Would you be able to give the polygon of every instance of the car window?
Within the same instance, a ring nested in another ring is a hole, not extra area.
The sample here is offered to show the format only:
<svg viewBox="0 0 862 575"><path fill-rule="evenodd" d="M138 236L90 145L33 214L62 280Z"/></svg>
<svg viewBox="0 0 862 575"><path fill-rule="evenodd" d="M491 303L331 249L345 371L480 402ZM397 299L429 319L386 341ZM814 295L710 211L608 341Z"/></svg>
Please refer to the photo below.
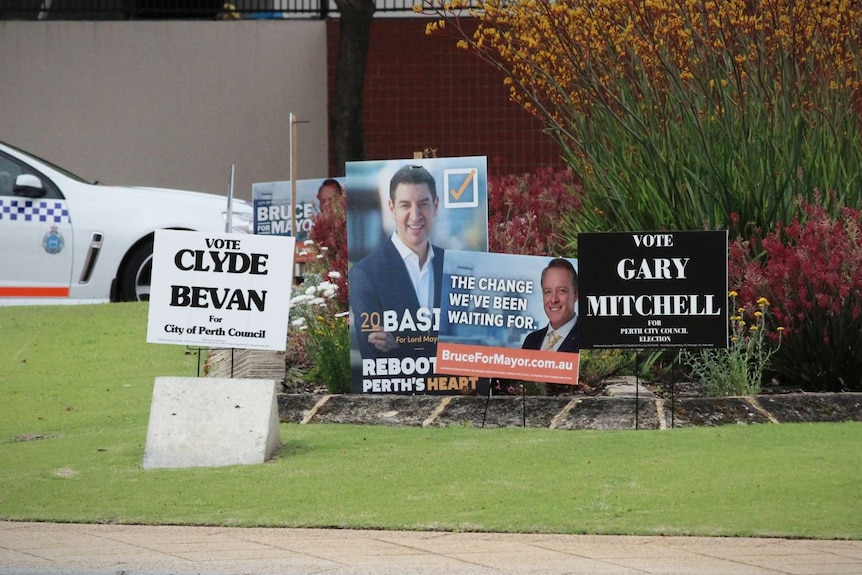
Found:
<svg viewBox="0 0 862 575"><path fill-rule="evenodd" d="M14 196L14 183L17 176L23 174L31 174L36 176L41 180L46 191L45 198L52 199L58 199L63 197L52 181L47 178L37 171L17 160L0 152L0 197L5 196Z"/></svg>

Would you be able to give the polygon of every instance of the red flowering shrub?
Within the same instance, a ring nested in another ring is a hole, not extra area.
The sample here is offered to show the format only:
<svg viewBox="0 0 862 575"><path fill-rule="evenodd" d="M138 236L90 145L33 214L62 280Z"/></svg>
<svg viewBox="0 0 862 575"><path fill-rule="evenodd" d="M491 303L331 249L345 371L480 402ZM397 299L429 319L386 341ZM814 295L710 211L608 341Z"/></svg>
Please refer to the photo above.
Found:
<svg viewBox="0 0 862 575"><path fill-rule="evenodd" d="M570 256L572 251L564 238L564 230L570 218L581 212L580 187L570 169L539 168L533 172L522 175L488 177L489 247L490 252L526 255L539 255ZM583 350L580 356L579 379L586 389L612 374L628 368L630 361L629 354L616 350ZM494 378L495 393L519 394L525 391L519 384ZM524 382L527 394L543 393L545 388L532 382ZM552 394L567 386L550 387Z"/></svg>
<svg viewBox="0 0 862 575"><path fill-rule="evenodd" d="M565 255L566 246L561 234L562 214L580 210L580 201L572 190L576 184L571 169L555 171L551 168L540 168L533 172L518 176L513 175L488 178L489 248L490 252L529 255Z"/></svg>
<svg viewBox="0 0 862 575"><path fill-rule="evenodd" d="M346 199L342 193L321 206L321 212L315 215L308 241L297 246L297 254L305 263L302 282L293 288L286 368L285 387L297 389L308 384L323 385L332 393L349 392L349 338L345 312L348 308L347 277ZM331 283L338 287L333 289Z"/></svg>
<svg viewBox="0 0 862 575"><path fill-rule="evenodd" d="M799 203L801 212L788 226L778 224L775 231L761 238L754 236L747 241L737 240L730 245L730 281L743 303L751 303L764 296L770 301L774 328L784 327L782 344L772 358L770 369L789 383L810 391L862 391L862 232L862 211L844 207L839 218L830 218L824 207L803 202Z"/></svg>
<svg viewBox="0 0 862 575"><path fill-rule="evenodd" d="M346 199L345 194L335 196L321 206L321 212L315 216L314 224L310 232L310 239L323 249L323 260L320 266L314 266L315 268L326 267L318 271L326 278L327 272L334 271L341 275L337 278L329 277L329 280L338 285L337 299L347 310L348 300L347 277L347 261L348 263L346 220Z"/></svg>

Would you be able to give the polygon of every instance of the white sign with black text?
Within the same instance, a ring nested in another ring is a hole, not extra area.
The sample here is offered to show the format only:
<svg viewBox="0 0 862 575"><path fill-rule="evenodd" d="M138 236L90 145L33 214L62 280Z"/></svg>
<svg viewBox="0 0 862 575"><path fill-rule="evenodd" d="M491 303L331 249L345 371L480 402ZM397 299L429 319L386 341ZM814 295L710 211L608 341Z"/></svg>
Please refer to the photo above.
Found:
<svg viewBox="0 0 862 575"><path fill-rule="evenodd" d="M171 230L158 230L155 235L147 338L147 342L213 347L285 351L286 345L295 242L294 238L286 236L263 236L236 234L217 234Z"/></svg>

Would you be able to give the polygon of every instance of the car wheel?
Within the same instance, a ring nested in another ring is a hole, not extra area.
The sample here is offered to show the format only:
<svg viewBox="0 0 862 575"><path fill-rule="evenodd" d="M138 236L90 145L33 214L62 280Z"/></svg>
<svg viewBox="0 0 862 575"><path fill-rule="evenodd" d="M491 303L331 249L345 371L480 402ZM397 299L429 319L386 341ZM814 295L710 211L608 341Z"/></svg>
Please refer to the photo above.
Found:
<svg viewBox="0 0 862 575"><path fill-rule="evenodd" d="M150 239L142 243L131 252L119 276L118 301L149 301L151 280L153 248L153 241Z"/></svg>

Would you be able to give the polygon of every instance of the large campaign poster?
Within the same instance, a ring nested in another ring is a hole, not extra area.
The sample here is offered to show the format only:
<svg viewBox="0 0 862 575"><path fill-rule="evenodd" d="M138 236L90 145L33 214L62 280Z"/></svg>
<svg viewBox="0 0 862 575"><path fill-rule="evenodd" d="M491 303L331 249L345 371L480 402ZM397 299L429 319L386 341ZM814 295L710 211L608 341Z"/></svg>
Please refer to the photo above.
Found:
<svg viewBox="0 0 862 575"><path fill-rule="evenodd" d="M238 234L219 234L173 230L159 230L155 233L147 334L147 342L213 347L285 351L295 242L293 237L261 236Z"/></svg>
<svg viewBox="0 0 862 575"><path fill-rule="evenodd" d="M461 388L435 369L444 260L449 249L486 252L488 248L487 213L487 164L485 156L352 162L346 164L351 356L351 385L353 393L444 394L461 392Z"/></svg>
<svg viewBox="0 0 862 575"><path fill-rule="evenodd" d="M579 259L583 273L581 285L580 313L583 323L582 348L725 348L728 341L727 231L664 231L649 232L582 233L578 235Z"/></svg>
<svg viewBox="0 0 862 575"><path fill-rule="evenodd" d="M252 184L252 190L254 214L253 233L261 235L294 235L300 243L308 239L315 215L321 212L321 202L325 202L333 197L344 193L345 177L335 178L296 180L297 205L295 212L297 234L291 234L294 216L291 208L293 183L289 181L261 182Z"/></svg>
<svg viewBox="0 0 862 575"><path fill-rule="evenodd" d="M521 255L448 251L445 256L439 339L437 350L437 367L440 372L478 377L492 377L573 385L577 385L579 362L579 324L577 315L578 285L578 262L574 259Z"/></svg>

